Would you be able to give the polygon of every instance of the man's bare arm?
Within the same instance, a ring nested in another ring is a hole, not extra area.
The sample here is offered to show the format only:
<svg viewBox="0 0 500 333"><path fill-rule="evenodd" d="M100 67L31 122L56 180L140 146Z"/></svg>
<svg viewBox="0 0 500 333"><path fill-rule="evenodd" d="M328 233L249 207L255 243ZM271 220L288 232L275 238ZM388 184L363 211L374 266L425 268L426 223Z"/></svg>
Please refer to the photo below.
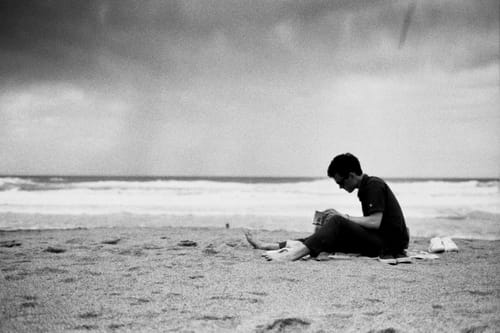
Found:
<svg viewBox="0 0 500 333"><path fill-rule="evenodd" d="M368 216L356 217L345 214L341 215L345 218L366 228L371 229L379 229L381 222L383 214L382 212L378 212Z"/></svg>

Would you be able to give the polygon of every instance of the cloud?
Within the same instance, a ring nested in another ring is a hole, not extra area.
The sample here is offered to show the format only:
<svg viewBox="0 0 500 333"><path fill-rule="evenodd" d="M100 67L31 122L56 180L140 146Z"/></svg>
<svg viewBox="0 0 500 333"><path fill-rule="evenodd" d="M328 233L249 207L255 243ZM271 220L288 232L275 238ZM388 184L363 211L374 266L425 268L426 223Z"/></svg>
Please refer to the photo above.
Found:
<svg viewBox="0 0 500 333"><path fill-rule="evenodd" d="M251 75L251 69L290 71L290 67L305 63L320 69L375 71L379 68L395 68L426 60L438 65L445 58L450 46L457 49L457 57L451 67L474 66L475 58L482 64L493 62L498 54L497 39L491 35L498 33L498 7L495 1L469 2L418 2L407 38L408 52L395 56L408 2L395 3L386 1L239 1L235 2L213 1L67 1L4 1L0 11L2 52L2 76L22 80L56 79L89 80L121 79L109 64L115 62L123 64L119 71L129 69L136 75L143 73L141 82L151 76L177 80L186 75L198 75L193 67L210 66L210 55L218 48L219 64L226 64L221 71L232 65ZM431 47L432 60L424 54ZM475 48L467 48L473 41ZM203 75L204 68L197 68Z"/></svg>
<svg viewBox="0 0 500 333"><path fill-rule="evenodd" d="M454 136L438 132L471 131L472 143L480 145L480 140L496 138L491 126L499 120L492 110L499 105L494 93L498 89L498 1L285 1L163 1L107 0L23 1L6 0L0 3L0 140L26 154L21 162L12 157L5 170L29 164L30 151L36 152L37 159L47 168L57 169L51 163L72 155L87 170L128 173L252 173L325 174L316 162L333 151L353 150L372 156L367 143L374 142L376 151L394 143L397 152L413 163L412 150L424 154L420 142L461 142ZM411 4L416 4L403 46L398 47L406 13ZM482 150L499 161L500 157L487 147ZM77 171L78 163L64 162L67 168ZM427 134L426 141L418 137L419 129ZM50 151L43 155L43 146L51 146ZM429 121L440 125L427 127Z"/></svg>

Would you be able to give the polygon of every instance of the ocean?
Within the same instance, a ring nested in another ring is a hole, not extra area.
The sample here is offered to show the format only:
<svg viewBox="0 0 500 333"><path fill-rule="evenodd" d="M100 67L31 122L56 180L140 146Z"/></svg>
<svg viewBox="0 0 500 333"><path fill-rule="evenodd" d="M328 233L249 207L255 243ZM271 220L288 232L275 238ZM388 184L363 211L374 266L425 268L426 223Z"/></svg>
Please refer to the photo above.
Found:
<svg viewBox="0 0 500 333"><path fill-rule="evenodd" d="M156 227L166 225L182 226L237 227L307 231L312 230L311 222L314 211L332 208L351 215L361 215L360 204L355 193L351 194L339 189L333 180L325 178L214 177L73 177L35 176L31 177L3 176L0 180L0 214L11 218L0 218L0 229L6 230L19 229L84 228L124 226ZM423 236L444 235L463 238L500 239L500 196L499 179L386 179L401 205L413 236ZM73 217L65 219L50 217L55 215Z"/></svg>

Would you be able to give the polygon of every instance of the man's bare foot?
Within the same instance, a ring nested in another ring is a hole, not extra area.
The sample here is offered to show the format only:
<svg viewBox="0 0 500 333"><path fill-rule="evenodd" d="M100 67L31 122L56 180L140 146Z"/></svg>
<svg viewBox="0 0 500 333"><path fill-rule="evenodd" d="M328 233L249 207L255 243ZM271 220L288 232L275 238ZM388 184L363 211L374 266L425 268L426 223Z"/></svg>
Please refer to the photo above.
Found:
<svg viewBox="0 0 500 333"><path fill-rule="evenodd" d="M259 242L253 239L253 236L250 230L245 230L244 233L247 240L249 244L253 246L255 249L259 249Z"/></svg>
<svg viewBox="0 0 500 333"><path fill-rule="evenodd" d="M269 261L290 261L286 259L286 254L288 253L289 249L290 248L284 248L277 250L273 250L267 251L261 255L263 257Z"/></svg>
<svg viewBox="0 0 500 333"><path fill-rule="evenodd" d="M287 247L282 249L270 251L266 251L262 256L269 261L294 261L299 259L309 254L310 250L304 244L300 242L300 245L298 244L292 247Z"/></svg>
<svg viewBox="0 0 500 333"><path fill-rule="evenodd" d="M277 243L266 243L259 241L255 239L254 238L250 230L245 230L244 233L246 238L250 245L256 249L267 250L275 250L279 249L279 244Z"/></svg>

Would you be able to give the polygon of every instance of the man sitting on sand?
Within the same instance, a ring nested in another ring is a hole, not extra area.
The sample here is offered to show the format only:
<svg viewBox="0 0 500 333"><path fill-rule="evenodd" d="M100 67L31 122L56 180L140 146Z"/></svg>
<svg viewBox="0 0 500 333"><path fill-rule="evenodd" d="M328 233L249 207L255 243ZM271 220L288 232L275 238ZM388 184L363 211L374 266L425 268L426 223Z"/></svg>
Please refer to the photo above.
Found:
<svg viewBox="0 0 500 333"><path fill-rule="evenodd" d="M398 201L389 187L382 179L363 174L359 161L354 155L347 153L336 156L329 165L327 173L329 177L334 179L340 188L350 193L358 188L358 197L361 203L363 215L358 217L342 214L333 209L327 210L321 227L308 237L300 240L290 240L279 243L263 243L256 240L250 234L246 234L248 241L256 248L268 250L263 256L269 260L286 261L291 261L299 259L307 255L314 257L323 252L336 253L334 252L353 253L374 257L379 256L379 260L391 264L412 262L405 254L405 250L408 246L409 236L404 217Z"/></svg>

